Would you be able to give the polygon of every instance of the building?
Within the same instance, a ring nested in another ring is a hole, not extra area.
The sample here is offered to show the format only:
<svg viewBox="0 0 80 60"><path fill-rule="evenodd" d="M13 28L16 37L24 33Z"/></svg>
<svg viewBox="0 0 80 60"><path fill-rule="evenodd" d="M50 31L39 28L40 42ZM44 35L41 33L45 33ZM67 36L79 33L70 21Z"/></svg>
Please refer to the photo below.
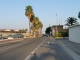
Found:
<svg viewBox="0 0 80 60"><path fill-rule="evenodd" d="M63 25L55 25L53 26L52 27L52 34L55 35L59 32L67 32L67 29L63 29Z"/></svg>
<svg viewBox="0 0 80 60"><path fill-rule="evenodd" d="M0 32L10 33L13 32L11 33L18 32L19 32L19 30L11 29L0 29Z"/></svg>
<svg viewBox="0 0 80 60"><path fill-rule="evenodd" d="M69 27L69 40L76 43L80 43L80 25L74 25L76 26Z"/></svg>

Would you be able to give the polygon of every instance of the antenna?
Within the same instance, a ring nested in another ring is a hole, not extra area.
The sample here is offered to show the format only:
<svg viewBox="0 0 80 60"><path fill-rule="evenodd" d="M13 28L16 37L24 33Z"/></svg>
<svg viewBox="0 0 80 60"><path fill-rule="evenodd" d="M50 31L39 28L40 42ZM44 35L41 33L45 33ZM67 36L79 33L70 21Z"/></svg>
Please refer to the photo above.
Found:
<svg viewBox="0 0 80 60"><path fill-rule="evenodd" d="M61 20L61 26L62 24L62 18Z"/></svg>
<svg viewBox="0 0 80 60"><path fill-rule="evenodd" d="M60 18L59 20L59 26L60 24Z"/></svg>
<svg viewBox="0 0 80 60"><path fill-rule="evenodd" d="M49 26L50 28L50 23Z"/></svg>

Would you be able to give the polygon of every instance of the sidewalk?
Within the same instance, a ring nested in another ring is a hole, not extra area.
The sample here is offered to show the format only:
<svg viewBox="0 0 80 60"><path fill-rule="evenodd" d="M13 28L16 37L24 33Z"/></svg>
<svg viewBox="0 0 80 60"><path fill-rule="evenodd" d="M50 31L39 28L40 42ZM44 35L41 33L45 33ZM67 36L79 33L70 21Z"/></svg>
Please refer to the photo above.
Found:
<svg viewBox="0 0 80 60"><path fill-rule="evenodd" d="M69 41L69 39L67 38L57 38L59 39L55 39L61 44L63 44L71 50L77 54L80 55L80 44Z"/></svg>

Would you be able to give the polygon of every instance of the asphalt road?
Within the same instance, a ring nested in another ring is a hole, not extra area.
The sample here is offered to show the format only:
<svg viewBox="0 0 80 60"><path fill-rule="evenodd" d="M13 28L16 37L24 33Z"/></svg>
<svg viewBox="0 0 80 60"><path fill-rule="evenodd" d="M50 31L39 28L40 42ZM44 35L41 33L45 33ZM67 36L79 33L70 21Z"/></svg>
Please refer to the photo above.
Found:
<svg viewBox="0 0 80 60"><path fill-rule="evenodd" d="M55 40L47 37L41 37L43 38L39 38L33 39L35 38L31 39L27 39L23 41L12 44L14 43L11 44L9 44L5 45L7 44L1 45L0 50L0 60L73 60L66 51L63 51L65 50L61 47L60 46Z"/></svg>

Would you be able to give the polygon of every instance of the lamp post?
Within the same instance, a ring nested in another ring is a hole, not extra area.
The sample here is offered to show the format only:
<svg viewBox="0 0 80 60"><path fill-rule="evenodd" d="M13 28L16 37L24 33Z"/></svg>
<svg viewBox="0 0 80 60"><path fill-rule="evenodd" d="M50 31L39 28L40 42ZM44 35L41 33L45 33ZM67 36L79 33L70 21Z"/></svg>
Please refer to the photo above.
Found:
<svg viewBox="0 0 80 60"><path fill-rule="evenodd" d="M57 13L56 16L56 34L58 38L58 34L57 25L58 21L57 20Z"/></svg>

